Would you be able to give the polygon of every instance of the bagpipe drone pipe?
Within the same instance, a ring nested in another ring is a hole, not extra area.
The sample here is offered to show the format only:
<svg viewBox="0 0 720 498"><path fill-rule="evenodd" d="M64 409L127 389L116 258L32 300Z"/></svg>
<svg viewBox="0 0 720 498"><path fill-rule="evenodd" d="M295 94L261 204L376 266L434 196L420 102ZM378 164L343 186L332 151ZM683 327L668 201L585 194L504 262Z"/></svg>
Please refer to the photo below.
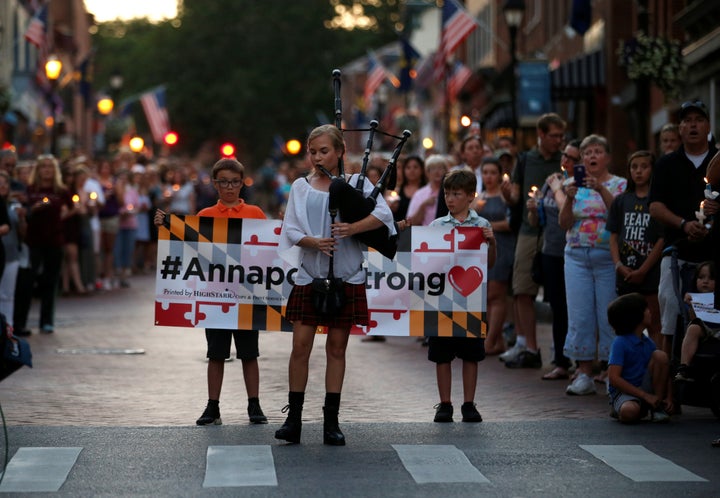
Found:
<svg viewBox="0 0 720 498"><path fill-rule="evenodd" d="M355 188L347 183L344 173L343 160L339 161L339 176L332 179L329 189L329 209L337 209L343 222L353 223L363 219L372 213L377 204L377 198L386 188L394 189L397 175L396 166L397 160L405 143L412 133L408 130L404 130L401 137L389 134L378 130L378 122L374 120L370 122L370 128L366 129L342 130L342 105L340 93L340 70L336 69L332 73L335 98L335 124L341 131L356 131L369 132L360 172ZM398 142L385 169L368 197L364 196L364 183L371 150L376 132L395 138ZM390 236L388 227L384 225L378 228L353 235L356 239L379 252L389 259L393 259L397 251L397 235Z"/></svg>

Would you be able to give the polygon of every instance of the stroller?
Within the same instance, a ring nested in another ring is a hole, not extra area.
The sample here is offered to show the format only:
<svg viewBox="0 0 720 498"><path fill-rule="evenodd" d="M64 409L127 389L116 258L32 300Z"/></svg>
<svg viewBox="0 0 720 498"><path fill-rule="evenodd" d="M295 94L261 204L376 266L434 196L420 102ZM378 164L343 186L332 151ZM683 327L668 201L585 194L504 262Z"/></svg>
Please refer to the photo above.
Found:
<svg viewBox="0 0 720 498"><path fill-rule="evenodd" d="M710 408L715 416L720 418L720 340L708 340L700 344L696 353L689 365L694 373L694 382L678 381L673 381L673 393L674 401L678 406L684 405ZM671 361L671 371L674 377L680 362L680 354L682 342L689 322L687 307L683 300L684 295L692 288L692 282L696 268L695 264L679 264L677 250L673 247L668 248L672 260L673 281L680 284L675 286L675 292L682 310L673 339Z"/></svg>

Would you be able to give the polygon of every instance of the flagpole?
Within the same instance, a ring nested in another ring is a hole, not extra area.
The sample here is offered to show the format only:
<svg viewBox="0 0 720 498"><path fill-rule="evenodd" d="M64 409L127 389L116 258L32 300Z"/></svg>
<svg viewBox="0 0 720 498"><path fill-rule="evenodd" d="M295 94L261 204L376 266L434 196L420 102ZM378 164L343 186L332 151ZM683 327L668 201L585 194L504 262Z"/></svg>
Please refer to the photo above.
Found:
<svg viewBox="0 0 720 498"><path fill-rule="evenodd" d="M448 74L449 70L447 60L445 60L444 63L443 89L444 103L443 110L444 118L443 129L445 144L445 151L450 154L450 124L449 126L450 118L450 103L448 83Z"/></svg>

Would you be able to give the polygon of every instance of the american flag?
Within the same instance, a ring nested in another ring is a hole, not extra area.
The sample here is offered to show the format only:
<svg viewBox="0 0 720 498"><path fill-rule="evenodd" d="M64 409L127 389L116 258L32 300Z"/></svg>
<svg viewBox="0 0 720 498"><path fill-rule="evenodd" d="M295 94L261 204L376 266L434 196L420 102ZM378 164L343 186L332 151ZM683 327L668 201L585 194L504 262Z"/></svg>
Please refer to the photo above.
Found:
<svg viewBox="0 0 720 498"><path fill-rule="evenodd" d="M460 91L464 86L472 75L472 71L465 65L461 62L457 61L449 78L447 87L448 97L449 101L454 101Z"/></svg>
<svg viewBox="0 0 720 498"><path fill-rule="evenodd" d="M153 139L157 143L163 143L165 134L170 131L169 119L165 103L165 87L160 87L144 93L140 97L141 104L150 127Z"/></svg>
<svg viewBox="0 0 720 498"><path fill-rule="evenodd" d="M34 15L29 22L23 37L30 43L39 48L46 46L48 15L48 5L43 5Z"/></svg>
<svg viewBox="0 0 720 498"><path fill-rule="evenodd" d="M436 81L441 81L445 74L445 65L447 60L452 54L461 42L465 40L470 33L476 29L478 25L475 19L455 0L445 0L442 9L442 25L440 45L435 58L434 74Z"/></svg>
<svg viewBox="0 0 720 498"><path fill-rule="evenodd" d="M370 52L368 55L369 66L364 89L364 97L366 105L369 105L370 100L375 92L388 77L387 70L377 58L374 53Z"/></svg>

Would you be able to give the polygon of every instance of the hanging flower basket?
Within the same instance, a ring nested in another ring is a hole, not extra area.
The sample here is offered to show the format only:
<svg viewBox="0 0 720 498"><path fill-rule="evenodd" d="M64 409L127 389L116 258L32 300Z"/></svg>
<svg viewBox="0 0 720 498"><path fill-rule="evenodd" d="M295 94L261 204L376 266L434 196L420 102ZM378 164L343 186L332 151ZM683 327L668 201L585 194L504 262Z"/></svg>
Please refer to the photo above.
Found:
<svg viewBox="0 0 720 498"><path fill-rule="evenodd" d="M625 41L621 41L617 52L619 65L625 68L628 78L634 82L647 77L664 92L667 99L675 99L679 97L686 78L687 68L683 60L680 43L676 40L652 37L640 32L637 36Z"/></svg>

